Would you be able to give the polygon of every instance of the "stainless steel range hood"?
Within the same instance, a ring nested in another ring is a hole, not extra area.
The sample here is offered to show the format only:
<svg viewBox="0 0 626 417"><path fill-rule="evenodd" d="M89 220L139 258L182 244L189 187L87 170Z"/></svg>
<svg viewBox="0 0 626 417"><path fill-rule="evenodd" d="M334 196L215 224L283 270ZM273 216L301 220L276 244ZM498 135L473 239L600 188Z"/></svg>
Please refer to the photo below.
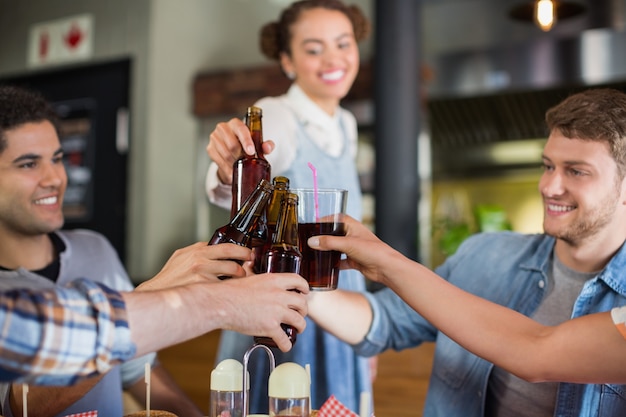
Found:
<svg viewBox="0 0 626 417"><path fill-rule="evenodd" d="M547 136L544 120L545 111L572 93L591 86L605 86L626 90L626 32L610 28L597 28L577 31L577 33L541 36L525 41L494 43L488 46L441 53L431 53L427 58L427 65L432 67L436 79L428 85L427 116L432 144L434 178L493 175L521 169L538 168L540 161L541 149ZM625 0L613 0L611 5L624 4Z"/></svg>

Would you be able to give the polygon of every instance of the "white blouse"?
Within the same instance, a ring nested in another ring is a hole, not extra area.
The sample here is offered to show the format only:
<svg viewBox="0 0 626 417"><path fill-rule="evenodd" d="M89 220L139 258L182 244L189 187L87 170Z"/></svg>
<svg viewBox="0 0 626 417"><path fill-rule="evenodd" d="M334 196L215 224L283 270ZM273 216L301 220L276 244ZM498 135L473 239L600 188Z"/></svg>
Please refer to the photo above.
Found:
<svg viewBox="0 0 626 417"><path fill-rule="evenodd" d="M343 152L343 143L342 136L345 132L348 138L345 142L350 148L351 155L356 158L357 144L357 125L354 116L348 111L339 106L333 116L326 113L305 94L299 86L292 84L287 93L277 97L266 97L261 99L254 104L263 110L263 135L265 140L272 140L275 144L274 151L266 156L272 167L272 176L279 175L290 167L296 157L297 143L294 139L298 129L306 129L308 137L325 152L330 156L337 157ZM216 163L211 163L208 170L205 184L207 194L211 202L223 208L230 208L231 200L231 186L221 183L217 174L218 168Z"/></svg>

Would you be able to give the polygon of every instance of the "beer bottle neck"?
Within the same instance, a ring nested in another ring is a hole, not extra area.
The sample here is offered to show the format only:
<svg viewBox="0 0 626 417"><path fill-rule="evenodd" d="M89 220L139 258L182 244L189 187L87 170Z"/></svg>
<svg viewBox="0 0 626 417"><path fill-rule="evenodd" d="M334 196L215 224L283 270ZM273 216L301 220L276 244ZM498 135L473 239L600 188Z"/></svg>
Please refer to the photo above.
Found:
<svg viewBox="0 0 626 417"><path fill-rule="evenodd" d="M233 217L230 223L236 229L244 233L251 233L255 228L259 220L263 214L272 195L273 187L269 182L263 179L258 185L250 196L246 199L241 208Z"/></svg>
<svg viewBox="0 0 626 417"><path fill-rule="evenodd" d="M273 241L273 245L285 245L298 247L298 233L297 210L297 197L293 194L287 194L283 199L281 206L281 210L277 225L276 232Z"/></svg>
<svg viewBox="0 0 626 417"><path fill-rule="evenodd" d="M260 108L256 107L249 107L246 117L246 123L251 134L252 140L254 144L255 148L255 153L254 157L262 159L266 159L265 158L262 148L263 139L262 118L262 112Z"/></svg>

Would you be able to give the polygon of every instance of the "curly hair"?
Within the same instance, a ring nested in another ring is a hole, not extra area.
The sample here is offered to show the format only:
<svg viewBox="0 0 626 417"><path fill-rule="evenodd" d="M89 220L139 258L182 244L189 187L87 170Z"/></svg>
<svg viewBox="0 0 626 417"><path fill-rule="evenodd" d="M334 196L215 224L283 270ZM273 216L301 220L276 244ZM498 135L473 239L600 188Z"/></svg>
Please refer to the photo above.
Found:
<svg viewBox="0 0 626 417"><path fill-rule="evenodd" d="M6 132L26 123L35 122L47 121L51 122L58 131L58 120L57 115L49 102L39 93L25 88L8 85L0 85L0 152L3 152L7 146Z"/></svg>
<svg viewBox="0 0 626 417"><path fill-rule="evenodd" d="M260 48L262 53L267 57L273 60L279 60L281 53L291 54L290 46L291 34L291 26L298 21L302 12L316 8L320 8L339 11L346 15L351 22L353 27L356 42L366 39L369 35L371 28L370 22L357 5L346 5L339 0L301 0L291 4L288 8L284 9L278 21L268 23L261 28L260 35Z"/></svg>
<svg viewBox="0 0 626 417"><path fill-rule="evenodd" d="M591 141L608 142L610 152L617 165L620 178L624 178L626 174L626 94L619 90L608 88L591 89L571 95L559 104L546 111L545 121L550 132L557 130L567 138Z"/></svg>

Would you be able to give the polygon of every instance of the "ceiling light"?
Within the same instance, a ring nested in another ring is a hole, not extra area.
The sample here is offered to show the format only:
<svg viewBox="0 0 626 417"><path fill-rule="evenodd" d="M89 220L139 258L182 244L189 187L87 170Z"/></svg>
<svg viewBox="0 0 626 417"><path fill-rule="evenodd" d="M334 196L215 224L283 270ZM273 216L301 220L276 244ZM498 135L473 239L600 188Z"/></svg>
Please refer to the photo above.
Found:
<svg viewBox="0 0 626 417"><path fill-rule="evenodd" d="M555 22L557 17L556 14L555 6L552 0L538 0L535 5L535 23L544 31L549 31L552 27Z"/></svg>
<svg viewBox="0 0 626 417"><path fill-rule="evenodd" d="M536 23L535 24L544 31L549 31L554 25L557 20L561 20L580 15L586 11L586 7L581 4L573 2L554 0L533 0L513 7L508 16L516 20Z"/></svg>

